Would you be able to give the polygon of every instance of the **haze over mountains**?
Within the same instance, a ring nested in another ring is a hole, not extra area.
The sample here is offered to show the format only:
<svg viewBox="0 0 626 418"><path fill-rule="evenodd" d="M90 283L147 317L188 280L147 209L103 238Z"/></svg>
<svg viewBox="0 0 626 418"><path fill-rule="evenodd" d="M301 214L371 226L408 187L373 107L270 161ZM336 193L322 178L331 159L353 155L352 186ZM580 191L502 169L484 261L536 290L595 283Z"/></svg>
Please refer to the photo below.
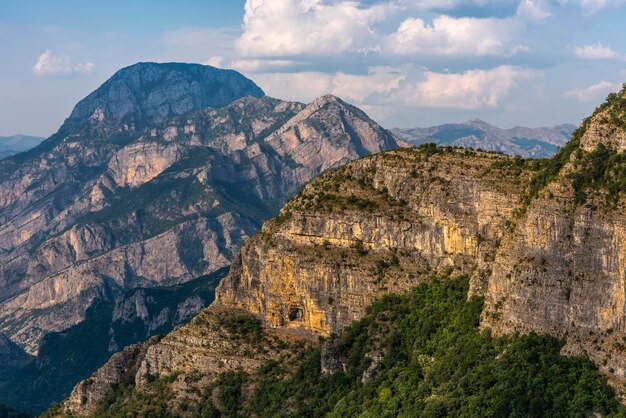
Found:
<svg viewBox="0 0 626 418"><path fill-rule="evenodd" d="M391 130L398 138L416 145L428 143L434 143L438 145L447 145L501 152L511 155L518 155L523 157L542 158L549 157L555 154L559 147L566 145L577 126L570 124L565 124L547 128L538 128L516 127L509 129L501 129L479 119L474 119L463 123L447 124L424 128L408 128L404 129L396 128Z"/></svg>
<svg viewBox="0 0 626 418"><path fill-rule="evenodd" d="M266 97L260 88L237 72L199 65L141 63L122 69L77 105L58 132L33 149L0 162L0 331L34 359L24 366L24 353L15 354L15 346L7 342L5 351L17 359L17 367L5 370L0 378L0 401L36 412L65 396L76 381L83 378L115 351L186 321L210 302L215 285L247 237L255 233L300 187L319 173L365 155L399 147L394 137L356 108L333 96L323 96L309 105ZM90 347L79 346L91 337Z"/></svg>
<svg viewBox="0 0 626 418"><path fill-rule="evenodd" d="M26 151L40 144L45 138L38 137L19 134L6 137L0 137L0 159L5 158L18 153Z"/></svg>

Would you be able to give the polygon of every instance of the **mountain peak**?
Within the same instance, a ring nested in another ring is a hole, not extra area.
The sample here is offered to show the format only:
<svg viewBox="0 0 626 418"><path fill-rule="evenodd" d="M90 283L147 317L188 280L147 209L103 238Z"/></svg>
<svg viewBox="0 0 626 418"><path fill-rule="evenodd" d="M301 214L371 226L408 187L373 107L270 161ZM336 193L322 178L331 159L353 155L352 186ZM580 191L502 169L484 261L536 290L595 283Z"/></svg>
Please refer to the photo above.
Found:
<svg viewBox="0 0 626 418"><path fill-rule="evenodd" d="M82 122L86 120L93 122L113 121L115 123L139 124L162 123L170 117L209 107L221 107L239 98L247 96L261 97L265 94L256 84L236 71L219 69L214 67L198 64L141 62L121 69L97 89L76 105L68 120L70 122Z"/></svg>
<svg viewBox="0 0 626 418"><path fill-rule="evenodd" d="M591 151L600 145L619 151L626 151L626 110L626 84L625 83L621 91L609 94L605 102L596 109L593 114L582 123L580 128L583 132L580 142L581 148L586 151Z"/></svg>
<svg viewBox="0 0 626 418"><path fill-rule="evenodd" d="M314 101L313 103L319 104L332 103L339 103L344 104L343 100L336 96L331 94L328 94L321 96L315 100Z"/></svg>
<svg viewBox="0 0 626 418"><path fill-rule="evenodd" d="M478 118L474 118L469 120L466 122L467 125L483 127L495 128L495 126L489 123Z"/></svg>

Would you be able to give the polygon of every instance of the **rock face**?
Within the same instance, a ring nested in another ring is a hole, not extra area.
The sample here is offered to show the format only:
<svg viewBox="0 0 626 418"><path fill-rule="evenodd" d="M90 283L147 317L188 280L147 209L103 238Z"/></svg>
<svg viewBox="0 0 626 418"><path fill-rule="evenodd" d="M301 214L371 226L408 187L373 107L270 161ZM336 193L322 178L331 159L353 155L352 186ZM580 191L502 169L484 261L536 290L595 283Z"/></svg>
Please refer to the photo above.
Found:
<svg viewBox="0 0 626 418"><path fill-rule="evenodd" d="M501 238L519 203L520 190L515 183L524 177L509 176L499 169L488 171L503 156L479 154L470 159L460 151L430 156L422 151L406 151L389 153L359 161L314 181L283 209L277 221L267 223L261 233L246 242L229 275L219 286L216 303L247 310L262 318L267 327L292 328L326 336L341 329L363 315L367 306L387 292L408 290L431 272L453 266L469 273L481 270L494 256L497 241Z"/></svg>
<svg viewBox="0 0 626 418"><path fill-rule="evenodd" d="M222 107L244 96L262 97L265 93L250 80L231 70L224 70L202 65L175 63L164 64L148 63L139 63L120 70L99 88L77 104L67 122L81 124L87 119L93 122L124 123L131 125L152 125L165 122L173 117L198 109Z"/></svg>
<svg viewBox="0 0 626 418"><path fill-rule="evenodd" d="M188 324L178 328L159 342L148 347L143 362L129 379L134 380L136 390L142 391L146 374L163 377L181 372L173 387L176 393L186 394L190 377L198 373L207 386L223 372L241 369L252 371L268 360L291 354L290 349L260 348L258 344L249 345L234 337L226 318L249 315L260 319L267 333L306 341L338 331L364 315L366 307L384 294L411 289L437 270L447 270L456 265L459 269L475 276L475 282L480 283L516 208L522 191L517 185L528 180L530 172L509 169L508 158L502 155L453 150L432 153L427 149L410 149L387 152L363 159L322 175L309 184L283 208L279 216L265 224L262 231L247 241L231 268L229 275L220 283L214 303ZM342 367L342 360L328 355L323 358L323 366L329 373ZM80 408L64 403L64 409L79 415L88 415L93 405L86 401ZM374 365L363 377L364 381L370 379L384 353L374 350L369 355Z"/></svg>
<svg viewBox="0 0 626 418"><path fill-rule="evenodd" d="M158 337L154 337L141 344L130 346L120 352L114 354L105 365L98 370L92 377L79 383L74 389L66 402L67 411L70 413L81 413L85 415L91 414L95 412L97 402L103 398L113 386L119 386L136 368L143 360L145 356L145 351L147 347L158 342Z"/></svg>
<svg viewBox="0 0 626 418"><path fill-rule="evenodd" d="M0 170L7 172L0 183L0 261L0 299L0 329L34 355L45 332L60 331L80 321L86 308L98 299L115 300L115 294L132 287L150 287L180 283L227 266L243 241L297 189L320 172L373 152L398 147L393 137L357 109L332 96L323 97L308 106L264 97L253 83L234 72L194 65L164 64L138 64L120 71L77 106L58 134L27 155L5 161ZM192 111L206 106L226 106L216 109ZM244 94L248 97L229 103Z"/></svg>
<svg viewBox="0 0 626 418"><path fill-rule="evenodd" d="M447 124L426 128L395 129L391 131L399 138L410 143L417 145L428 143L434 143L440 145L448 145L502 152L511 155L519 155L523 157L541 158L553 156L558 149L567 143L576 127L575 125L565 124L552 127L540 128L515 127L510 129L501 129L481 120L475 119L464 123L454 124Z"/></svg>
<svg viewBox="0 0 626 418"><path fill-rule="evenodd" d="M332 335L365 314L367 305L382 295L406 291L435 271L452 269L471 275L471 293L485 297L482 326L498 334L536 332L565 338L564 354L585 355L597 364L623 398L626 328L625 250L626 234L624 210L626 159L622 151L626 101L626 90L603 106L577 130L571 142L550 162L525 161L497 154L428 146L417 149L391 151L365 158L324 174L309 184L252 238L247 241L216 293L216 301L192 322L177 329L160 342L150 346L138 373L132 374L136 391L143 391L142 372L164 377L181 371L174 389L184 391L190 376L199 369L207 386L225 370L249 369L268 357L256 352L242 353L222 321L206 321L198 318L217 317L225 312L243 312L259 319L267 332L279 332L303 338L330 336L321 349L321 368L328 374L344 368L347 359L335 356ZM374 366L360 376L363 383L372 377L385 354L374 346L367 356ZM270 358L289 351L266 352Z"/></svg>
<svg viewBox="0 0 626 418"><path fill-rule="evenodd" d="M615 123L624 118L623 105L626 100L626 89L617 97L611 98L586 120L570 146L571 150L559 176L542 190L504 239L493 265L493 274L489 276L483 325L501 333L534 331L564 337L567 343L563 350L570 354L588 356L622 388L626 367L626 353L624 346L626 335L626 257L626 222L623 190L602 187L586 191L582 202L576 190L577 177L599 170L608 181L624 181L610 172L620 166L619 157L626 149L626 136L622 123ZM586 157L601 148L610 150L598 163L590 166Z"/></svg>
<svg viewBox="0 0 626 418"><path fill-rule="evenodd" d="M34 150L0 161L0 330L30 354L37 355L45 335L61 332L84 321L89 308L100 302L116 306L130 289L174 286L210 274L229 265L245 239L250 236L308 181L323 171L375 152L399 147L393 136L356 108L331 95L323 97L308 105L265 97L256 85L236 72L196 65L142 63L121 70L77 106L58 132ZM148 327L161 329L158 321L188 320L189 314L171 312ZM188 301L188 313L198 313L197 301ZM111 349L122 349L118 341Z"/></svg>

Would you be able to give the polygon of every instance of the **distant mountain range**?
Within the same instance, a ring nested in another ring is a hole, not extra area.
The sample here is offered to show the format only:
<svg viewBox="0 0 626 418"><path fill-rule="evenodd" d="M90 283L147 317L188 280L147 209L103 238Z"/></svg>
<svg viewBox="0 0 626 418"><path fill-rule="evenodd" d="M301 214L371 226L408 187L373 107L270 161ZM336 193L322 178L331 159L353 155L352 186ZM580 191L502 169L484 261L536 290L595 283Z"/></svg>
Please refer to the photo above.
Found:
<svg viewBox="0 0 626 418"><path fill-rule="evenodd" d="M40 144L44 139L44 138L19 134L11 136L0 137L0 159L5 158L10 156L30 149Z"/></svg>
<svg viewBox="0 0 626 418"><path fill-rule="evenodd" d="M405 129L397 128L391 130L397 138L416 145L427 143L435 143L439 145L447 145L501 152L511 155L519 155L523 157L542 158L554 155L559 147L563 146L570 138L577 125L565 124L552 127L530 128L518 126L510 129L501 129L477 118L464 123L446 124L425 128L409 128Z"/></svg>

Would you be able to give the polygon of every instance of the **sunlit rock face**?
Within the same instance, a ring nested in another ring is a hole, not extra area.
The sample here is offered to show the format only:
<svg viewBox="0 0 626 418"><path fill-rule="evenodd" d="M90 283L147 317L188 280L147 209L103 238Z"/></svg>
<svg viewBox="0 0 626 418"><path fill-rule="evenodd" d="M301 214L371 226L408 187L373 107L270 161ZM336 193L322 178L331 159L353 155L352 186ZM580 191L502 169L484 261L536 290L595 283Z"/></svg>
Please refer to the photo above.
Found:
<svg viewBox="0 0 626 418"><path fill-rule="evenodd" d="M176 285L212 273L229 265L245 240L306 182L325 170L366 155L399 146L393 137L359 110L333 96L325 96L308 105L269 98L255 84L238 73L199 65L142 63L121 70L77 105L58 133L32 151L0 162L0 330L31 354L37 354L42 338L51 331L61 331L84 320L86 310L99 300L115 303L127 289Z"/></svg>
<svg viewBox="0 0 626 418"><path fill-rule="evenodd" d="M125 377L134 380L136 391L144 389L146 372L161 377L182 373L170 386L179 396L171 402L182 402L188 380L200 369L205 388L225 371L252 370L267 360L294 353L288 348L277 350L271 344L251 346L231 334L226 325L229 318L247 315L259 319L267 333L306 341L338 332L365 315L368 305L387 294L406 292L434 273L467 274L470 278L470 294L485 297L481 326L498 335L535 332L564 338L563 354L587 356L598 366L624 400L626 280L626 190L598 186L598 178L587 183L591 188L581 195L580 174L605 168L606 161L589 160L597 150L606 150L613 164L624 164L621 145L625 123L609 122L617 117L626 120L626 103L612 98L583 123L562 153L549 162L528 161L499 154L430 146L390 151L363 158L318 176L284 206L277 217L265 223L261 231L247 241L217 289L215 302L189 323L142 349L143 357ZM81 404L64 404L65 410L87 415L96 398ZM328 372L342 368L342 359L325 359L323 345L321 368ZM276 134L293 140L289 126ZM602 177L604 181L624 181L615 175Z"/></svg>

